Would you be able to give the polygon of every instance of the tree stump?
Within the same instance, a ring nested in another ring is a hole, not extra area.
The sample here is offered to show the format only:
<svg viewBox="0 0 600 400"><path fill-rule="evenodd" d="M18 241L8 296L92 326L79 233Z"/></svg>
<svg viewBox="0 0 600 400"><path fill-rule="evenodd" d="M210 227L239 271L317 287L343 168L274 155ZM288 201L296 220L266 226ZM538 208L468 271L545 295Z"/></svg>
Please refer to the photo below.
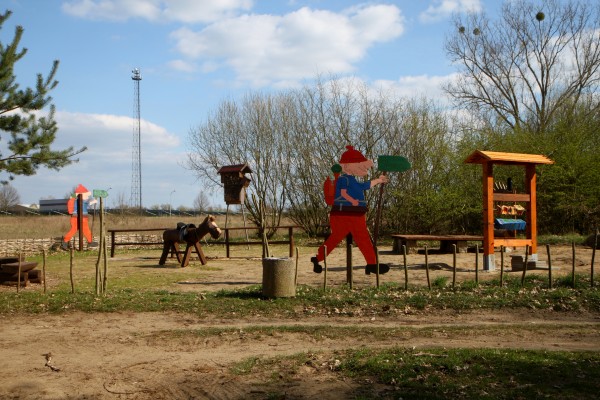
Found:
<svg viewBox="0 0 600 400"><path fill-rule="evenodd" d="M262 292L263 296L270 298L283 297L295 297L296 293L295 278L295 264L293 258L262 258L263 268L263 273Z"/></svg>

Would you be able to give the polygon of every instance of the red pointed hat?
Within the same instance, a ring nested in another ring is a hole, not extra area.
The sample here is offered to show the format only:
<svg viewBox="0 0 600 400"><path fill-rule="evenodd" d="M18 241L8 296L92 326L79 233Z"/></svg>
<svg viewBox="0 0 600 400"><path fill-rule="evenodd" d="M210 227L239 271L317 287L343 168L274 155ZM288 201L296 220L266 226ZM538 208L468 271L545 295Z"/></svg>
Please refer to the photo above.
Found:
<svg viewBox="0 0 600 400"><path fill-rule="evenodd" d="M339 163L343 164L352 163L358 163L363 162L369 160L359 151L354 149L354 147L350 145L349 145L345 147L347 149L342 155L340 159Z"/></svg>
<svg viewBox="0 0 600 400"><path fill-rule="evenodd" d="M75 192L76 194L80 194L87 193L90 191L81 184L80 184L76 187Z"/></svg>

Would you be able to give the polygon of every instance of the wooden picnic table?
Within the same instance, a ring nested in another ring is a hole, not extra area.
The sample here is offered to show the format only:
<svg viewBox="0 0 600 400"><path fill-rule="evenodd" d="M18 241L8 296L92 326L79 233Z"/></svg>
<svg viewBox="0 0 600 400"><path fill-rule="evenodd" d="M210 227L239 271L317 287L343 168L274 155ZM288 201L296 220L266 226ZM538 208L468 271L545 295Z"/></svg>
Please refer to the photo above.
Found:
<svg viewBox="0 0 600 400"><path fill-rule="evenodd" d="M408 253L416 253L418 249L417 241L429 241L427 242L440 241L440 246L439 251L443 253L453 253L453 245L456 245L457 252L466 252L468 247L468 242L473 241L483 242L483 236L469 235L436 235L414 234L392 234L393 242L393 251L399 254L402 252L402 246L405 245Z"/></svg>

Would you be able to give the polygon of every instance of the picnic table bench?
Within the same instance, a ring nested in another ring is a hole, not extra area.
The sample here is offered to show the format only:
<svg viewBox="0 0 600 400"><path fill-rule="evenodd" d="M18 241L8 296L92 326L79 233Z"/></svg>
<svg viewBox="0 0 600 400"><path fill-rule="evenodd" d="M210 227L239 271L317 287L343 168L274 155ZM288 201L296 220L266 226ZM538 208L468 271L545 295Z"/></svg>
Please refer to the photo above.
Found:
<svg viewBox="0 0 600 400"><path fill-rule="evenodd" d="M440 241L440 246L439 251L443 253L453 253L453 245L456 245L457 252L467 252L468 241L476 241L483 242L483 236L467 235L435 235L413 234L392 234L393 242L393 251L399 254L402 252L402 245L406 246L407 253L417 253L417 241Z"/></svg>

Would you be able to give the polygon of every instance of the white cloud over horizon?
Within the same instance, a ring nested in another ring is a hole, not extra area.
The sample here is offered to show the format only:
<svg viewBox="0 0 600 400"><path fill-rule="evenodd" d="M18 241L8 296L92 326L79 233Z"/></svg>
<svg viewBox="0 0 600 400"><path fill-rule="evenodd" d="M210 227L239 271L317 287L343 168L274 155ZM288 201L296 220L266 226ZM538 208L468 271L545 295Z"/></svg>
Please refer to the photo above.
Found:
<svg viewBox="0 0 600 400"><path fill-rule="evenodd" d="M97 20L118 21L122 22L132 19L140 19L152 22L164 22L173 21L187 23L205 23L233 16L239 12L249 10L253 4L253 0L221 0L217 1L207 0L74 0L63 2L62 9L66 14L84 19Z"/></svg>
<svg viewBox="0 0 600 400"><path fill-rule="evenodd" d="M449 17L454 13L478 12L482 10L481 0L433 0L433 3L424 11L419 16L419 20L424 23L433 23Z"/></svg>
<svg viewBox="0 0 600 400"><path fill-rule="evenodd" d="M236 74L238 80L250 83L254 86L277 84L283 81L297 81L324 71L335 74L354 72L356 63L364 57L369 48L376 44L392 40L402 35L404 31L404 18L400 9L391 5L374 5L349 9L342 13L311 9L306 7L281 16L269 15L246 15L216 22L197 32L185 26L171 33L178 52L187 59L201 62L205 71L213 70L220 66L231 68Z"/></svg>

